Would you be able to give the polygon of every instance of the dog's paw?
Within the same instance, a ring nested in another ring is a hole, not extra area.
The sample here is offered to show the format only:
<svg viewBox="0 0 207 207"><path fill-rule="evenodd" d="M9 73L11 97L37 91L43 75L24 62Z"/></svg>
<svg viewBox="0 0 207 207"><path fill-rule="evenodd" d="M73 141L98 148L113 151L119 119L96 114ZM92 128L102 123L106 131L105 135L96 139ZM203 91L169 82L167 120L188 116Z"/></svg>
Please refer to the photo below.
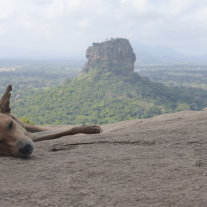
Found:
<svg viewBox="0 0 207 207"><path fill-rule="evenodd" d="M85 133L88 134L98 134L102 132L103 131L101 127L96 125L82 125L82 128L83 126L86 130Z"/></svg>

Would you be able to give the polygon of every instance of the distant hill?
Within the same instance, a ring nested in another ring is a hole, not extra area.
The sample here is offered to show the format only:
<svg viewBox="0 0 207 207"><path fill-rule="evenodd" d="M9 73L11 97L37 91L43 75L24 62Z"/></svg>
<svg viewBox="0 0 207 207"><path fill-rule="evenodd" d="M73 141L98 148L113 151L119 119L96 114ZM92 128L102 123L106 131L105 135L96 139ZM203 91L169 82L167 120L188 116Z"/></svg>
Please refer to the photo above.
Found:
<svg viewBox="0 0 207 207"><path fill-rule="evenodd" d="M21 99L15 100L14 105L15 113L20 117L26 117L38 124L81 124L92 123L97 124L108 123L130 119L151 117L158 114L189 109L197 110L206 107L207 103L207 93L197 89L173 88L167 87L159 83L153 82L146 78L142 77L138 74L134 72L134 64L136 57L128 40L119 38L100 43L95 43L87 49L87 56L88 60L79 76L75 79L69 79L62 85L58 87L41 90L25 91L21 94Z"/></svg>
<svg viewBox="0 0 207 207"><path fill-rule="evenodd" d="M137 55L137 59L136 63L137 65L140 64L207 64L207 55L199 56L188 56L177 51L171 48L160 46L150 46L134 41L136 42L132 42L132 45L134 50Z"/></svg>

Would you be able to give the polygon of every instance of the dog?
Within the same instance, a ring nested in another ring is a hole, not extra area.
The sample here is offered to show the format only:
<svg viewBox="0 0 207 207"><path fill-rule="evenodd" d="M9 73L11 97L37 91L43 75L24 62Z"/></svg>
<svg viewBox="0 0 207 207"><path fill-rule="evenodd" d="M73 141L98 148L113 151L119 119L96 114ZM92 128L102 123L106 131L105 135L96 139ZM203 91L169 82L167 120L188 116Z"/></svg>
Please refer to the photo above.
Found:
<svg viewBox="0 0 207 207"><path fill-rule="evenodd" d="M63 130L50 130L40 127L32 125L26 124L19 120L15 115L11 114L10 101L12 87L10 84L6 89L0 101L0 155L7 155L27 158L31 155L34 150L34 142L53 139L59 138L68 135L74 135L79 133L90 134L99 134L102 130L100 126L93 125L89 125L75 126L69 129Z"/></svg>

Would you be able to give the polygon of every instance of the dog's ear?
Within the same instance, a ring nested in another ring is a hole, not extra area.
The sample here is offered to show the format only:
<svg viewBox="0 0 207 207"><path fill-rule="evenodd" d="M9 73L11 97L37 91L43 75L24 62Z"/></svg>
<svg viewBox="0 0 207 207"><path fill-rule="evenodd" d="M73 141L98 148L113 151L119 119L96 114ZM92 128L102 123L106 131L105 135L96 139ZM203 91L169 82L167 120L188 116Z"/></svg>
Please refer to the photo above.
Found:
<svg viewBox="0 0 207 207"><path fill-rule="evenodd" d="M6 90L0 101L0 112L3 113L10 113L11 110L10 105L10 100L11 94L10 92L12 91L12 87L10 84L6 89Z"/></svg>

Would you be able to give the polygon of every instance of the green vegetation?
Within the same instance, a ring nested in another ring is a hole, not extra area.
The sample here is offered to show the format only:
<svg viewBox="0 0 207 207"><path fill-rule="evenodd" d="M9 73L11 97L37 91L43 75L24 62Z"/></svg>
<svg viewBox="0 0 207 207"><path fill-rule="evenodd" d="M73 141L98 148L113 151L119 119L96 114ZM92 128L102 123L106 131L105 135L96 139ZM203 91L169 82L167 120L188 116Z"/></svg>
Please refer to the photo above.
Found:
<svg viewBox="0 0 207 207"><path fill-rule="evenodd" d="M69 79L63 84L59 86L51 88L33 89L18 91L18 96L22 97L12 101L14 110L12 111L20 117L26 117L33 122L37 124L89 124L87 123L100 124L114 122L123 120L139 118L145 118L160 114L188 109L198 110L207 106L207 94L205 90L193 88L185 88L167 87L160 83L152 82L148 78L144 78L135 73L130 76L126 76L115 74L109 72L101 73L99 70L95 69L90 72L91 73L79 75L76 79Z"/></svg>
<svg viewBox="0 0 207 207"><path fill-rule="evenodd" d="M158 82L160 82L168 86L177 86L190 87L203 89L207 90L207 65L193 65L188 64L184 65L140 65L136 71L143 76L147 76L148 77L152 80Z"/></svg>
<svg viewBox="0 0 207 207"><path fill-rule="evenodd" d="M21 117L20 119L23 123L27 124L34 125L34 123L30 121L27 117Z"/></svg>
<svg viewBox="0 0 207 207"><path fill-rule="evenodd" d="M190 110L190 108L189 104L183 103L179 104L176 108L176 112L177 111Z"/></svg>
<svg viewBox="0 0 207 207"><path fill-rule="evenodd" d="M81 75L77 76L84 62L40 60L31 61L27 60L0 60L0 92L1 94L8 84L12 84L14 89L11 102L12 106L12 112L22 119L23 122L33 124L76 124L97 123L95 124L114 122L129 119L150 117L158 114L186 110L198 110L207 107L207 66L203 65L139 65L138 73L149 78L142 77L135 73L133 76L124 76L119 73L113 74L109 72L100 73L95 69L89 74ZM5 71L5 67L13 70ZM149 81L150 79L156 82Z"/></svg>
<svg viewBox="0 0 207 207"><path fill-rule="evenodd" d="M0 93L2 93L8 84L12 84L15 92L20 90L31 89L36 89L48 87L53 87L61 84L69 77L76 77L80 70L81 61L80 63L72 61L60 60L62 61L52 60L0 60ZM9 70L5 72L5 68Z"/></svg>

